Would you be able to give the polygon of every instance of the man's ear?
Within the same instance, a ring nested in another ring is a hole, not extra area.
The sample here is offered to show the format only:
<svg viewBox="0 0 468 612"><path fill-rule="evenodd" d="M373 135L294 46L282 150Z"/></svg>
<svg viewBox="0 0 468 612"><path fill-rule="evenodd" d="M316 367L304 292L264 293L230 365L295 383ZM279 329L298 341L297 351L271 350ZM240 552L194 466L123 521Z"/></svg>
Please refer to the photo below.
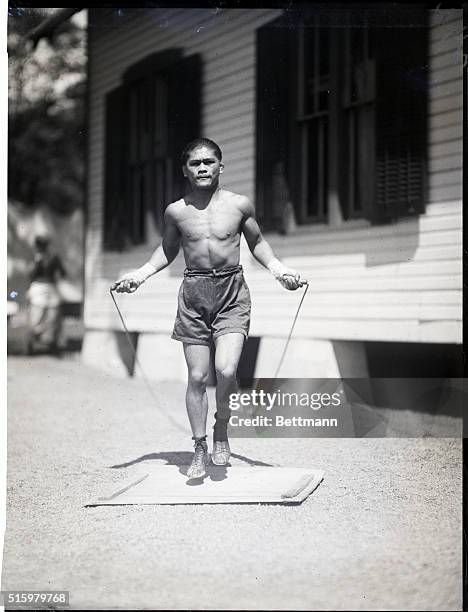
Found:
<svg viewBox="0 0 468 612"><path fill-rule="evenodd" d="M222 173L224 169L224 165L222 162L220 165L220 173Z"/></svg>
<svg viewBox="0 0 468 612"><path fill-rule="evenodd" d="M185 168L186 167L182 166L182 172L184 177L187 178L187 174L186 173Z"/></svg>

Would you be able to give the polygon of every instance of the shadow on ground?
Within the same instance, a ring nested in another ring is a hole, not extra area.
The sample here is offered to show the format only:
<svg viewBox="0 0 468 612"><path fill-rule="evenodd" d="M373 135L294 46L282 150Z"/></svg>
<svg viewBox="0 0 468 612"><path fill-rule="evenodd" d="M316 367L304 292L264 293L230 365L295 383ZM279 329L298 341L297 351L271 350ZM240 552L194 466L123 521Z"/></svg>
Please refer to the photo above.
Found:
<svg viewBox="0 0 468 612"><path fill-rule="evenodd" d="M164 451L166 452L150 453L127 462L110 466L111 469L118 469L127 468L145 461L162 460L166 462L166 465L177 466L180 473L186 476L194 453L186 451ZM204 477L190 480L187 484L193 486L203 483L204 479L209 477L211 480L220 481L228 477L227 467L232 467L230 463L225 466L217 466L210 464L207 468L207 472ZM232 452L231 457L239 460L251 466L273 467L274 465L257 460L252 459Z"/></svg>

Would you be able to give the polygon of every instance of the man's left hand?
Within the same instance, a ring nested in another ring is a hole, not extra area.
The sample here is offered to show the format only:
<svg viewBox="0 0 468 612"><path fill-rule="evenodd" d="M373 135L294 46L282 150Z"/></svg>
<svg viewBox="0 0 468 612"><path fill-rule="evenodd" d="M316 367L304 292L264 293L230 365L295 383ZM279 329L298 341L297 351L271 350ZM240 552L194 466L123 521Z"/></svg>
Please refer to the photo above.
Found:
<svg viewBox="0 0 468 612"><path fill-rule="evenodd" d="M267 266L273 276L281 283L283 287L289 290L295 290L307 284L307 280L301 279L300 275L297 271L287 267L280 261L276 258L273 258Z"/></svg>

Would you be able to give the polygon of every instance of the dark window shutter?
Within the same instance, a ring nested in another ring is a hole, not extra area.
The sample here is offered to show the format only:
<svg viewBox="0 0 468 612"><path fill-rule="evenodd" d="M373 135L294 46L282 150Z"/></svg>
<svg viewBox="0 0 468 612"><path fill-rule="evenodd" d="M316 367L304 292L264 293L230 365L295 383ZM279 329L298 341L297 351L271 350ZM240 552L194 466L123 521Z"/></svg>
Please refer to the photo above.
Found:
<svg viewBox="0 0 468 612"><path fill-rule="evenodd" d="M168 71L169 105L168 130L168 162L172 179L172 194L171 201L184 196L188 187L182 173L181 168L180 156L183 149L191 140L201 136L210 137L210 134L201 135L201 83L202 75L200 55L196 54L181 59L170 67Z"/></svg>
<svg viewBox="0 0 468 612"><path fill-rule="evenodd" d="M125 87L118 87L106 95L105 142L105 172L104 195L104 249L109 250L122 250L125 245L126 220L125 191L125 161L124 157L125 147L125 131L122 127L125 114Z"/></svg>
<svg viewBox="0 0 468 612"><path fill-rule="evenodd" d="M423 213L426 196L427 105L428 83L428 37L427 10L414 7L399 9L392 20L390 27L373 27L373 42L375 46L376 68L375 145L376 149L375 170L375 204L371 210L371 221L378 223L389 221L403 215Z"/></svg>
<svg viewBox="0 0 468 612"><path fill-rule="evenodd" d="M281 211L273 209L281 207L285 202L274 203L279 199L293 199L291 188L295 182L291 181L289 157L293 154L292 140L295 122L295 88L294 84L296 63L293 57L294 50L292 40L295 30L290 28L285 17L280 18L262 27L257 30L256 117L256 212L258 220L264 229L274 229L275 219Z"/></svg>
<svg viewBox="0 0 468 612"><path fill-rule="evenodd" d="M105 250L122 250L129 245L145 242L147 213L152 214L157 227L161 228L164 207L170 202L184 195L186 187L181 170L180 153L187 143L200 135L201 101L201 60L199 54L181 58L182 49L171 49L150 55L129 68L123 75L123 86L112 91L106 96L105 151L104 245Z"/></svg>

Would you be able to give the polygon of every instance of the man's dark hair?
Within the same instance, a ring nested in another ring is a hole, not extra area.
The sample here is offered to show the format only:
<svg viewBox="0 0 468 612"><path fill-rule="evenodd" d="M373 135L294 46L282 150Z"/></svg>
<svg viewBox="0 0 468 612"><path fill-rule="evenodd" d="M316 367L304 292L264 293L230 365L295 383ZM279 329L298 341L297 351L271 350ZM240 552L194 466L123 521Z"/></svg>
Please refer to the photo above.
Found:
<svg viewBox="0 0 468 612"><path fill-rule="evenodd" d="M182 165L185 165L191 152L198 148L203 147L203 146L212 149L217 159L221 162L222 158L222 153L220 147L213 141L207 138L200 137L188 143L182 152L181 159Z"/></svg>

